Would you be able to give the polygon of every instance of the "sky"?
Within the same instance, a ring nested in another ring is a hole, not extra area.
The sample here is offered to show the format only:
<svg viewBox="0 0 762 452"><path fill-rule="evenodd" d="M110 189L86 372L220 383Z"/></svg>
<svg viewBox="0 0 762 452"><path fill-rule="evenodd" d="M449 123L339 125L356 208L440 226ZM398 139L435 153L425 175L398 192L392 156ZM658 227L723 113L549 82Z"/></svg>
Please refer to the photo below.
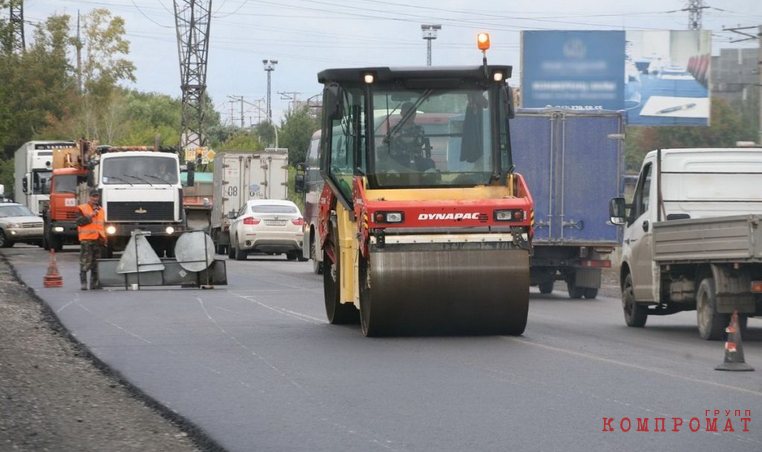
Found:
<svg viewBox="0 0 762 452"><path fill-rule="evenodd" d="M442 24L433 46L432 65L476 65L481 63L481 54L476 47L476 34L481 31L490 32L492 47L488 53L489 63L514 65L513 84L517 85L520 66L520 31L525 30L613 30L688 29L688 12L681 11L688 2L684 0L641 0L634 2L603 0L481 0L382 0L212 0L212 15L207 80L208 92L224 121L230 122L230 96L244 96L246 101L254 103L266 95L267 87L262 59L279 60L272 74L273 117L277 121L289 107L289 100L283 99L279 92L297 92L300 101L319 94L322 88L317 81L317 72L330 67L396 66L420 66L426 64L426 44L422 37L421 24ZM172 0L23 0L28 37L32 35L31 24L37 24L53 13L85 13L96 8L104 8L125 19L127 39L132 43L129 57L137 66L136 81L131 88L180 96L180 75ZM762 0L704 0L703 29L712 30L713 54L719 54L719 49L756 46L756 42L730 43L740 37L722 28L762 24ZM245 125L259 121L257 108L245 105ZM236 103L234 116L239 119L240 104Z"/></svg>

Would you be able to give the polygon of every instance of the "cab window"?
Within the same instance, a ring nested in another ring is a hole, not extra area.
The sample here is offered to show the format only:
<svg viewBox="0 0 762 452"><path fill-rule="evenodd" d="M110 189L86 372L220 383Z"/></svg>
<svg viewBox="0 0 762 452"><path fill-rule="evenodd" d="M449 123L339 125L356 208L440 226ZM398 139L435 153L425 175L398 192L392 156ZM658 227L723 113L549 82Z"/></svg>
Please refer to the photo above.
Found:
<svg viewBox="0 0 762 452"><path fill-rule="evenodd" d="M364 93L360 90L348 89L343 91L342 108L344 113L341 118L333 119L330 126L331 141L329 174L346 198L351 200L352 194L352 179L354 175L356 166L355 157L355 148L363 149L365 141L364 110Z"/></svg>
<svg viewBox="0 0 762 452"><path fill-rule="evenodd" d="M650 195L652 164L648 163L643 169L634 194L632 207L628 221L628 224L632 224L635 220L648 211L651 200Z"/></svg>

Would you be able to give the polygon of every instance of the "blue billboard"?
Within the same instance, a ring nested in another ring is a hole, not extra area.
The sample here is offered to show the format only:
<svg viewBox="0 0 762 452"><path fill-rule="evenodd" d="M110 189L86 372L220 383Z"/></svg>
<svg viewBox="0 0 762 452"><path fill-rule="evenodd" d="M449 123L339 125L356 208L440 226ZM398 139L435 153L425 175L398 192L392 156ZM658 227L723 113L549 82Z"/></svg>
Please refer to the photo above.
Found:
<svg viewBox="0 0 762 452"><path fill-rule="evenodd" d="M521 94L523 107L528 108L560 107L587 110L593 109L608 110L623 110L625 87L625 31L523 31L522 36L522 85Z"/></svg>
<svg viewBox="0 0 762 452"><path fill-rule="evenodd" d="M702 30L688 31L649 30L645 31L580 31L522 31L521 103L524 108L541 108L550 107L586 110L610 110L625 111L628 125L662 126L667 125L710 125L710 99L709 80L711 56L711 32Z"/></svg>

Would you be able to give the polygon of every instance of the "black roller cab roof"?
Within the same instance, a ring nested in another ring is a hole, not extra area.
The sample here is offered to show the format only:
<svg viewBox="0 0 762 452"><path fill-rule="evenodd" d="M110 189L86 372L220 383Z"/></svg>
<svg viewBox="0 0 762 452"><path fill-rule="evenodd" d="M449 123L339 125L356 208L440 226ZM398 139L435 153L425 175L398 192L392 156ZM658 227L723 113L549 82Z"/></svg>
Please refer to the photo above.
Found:
<svg viewBox="0 0 762 452"><path fill-rule="evenodd" d="M510 79L512 71L512 66L506 65L489 65L486 74L483 66L443 67L382 67L348 68L327 69L318 73L318 81L322 84L336 82L341 84L348 83L363 83L364 76L370 74L374 76L374 83L388 83L418 81L423 85L432 88L437 88L430 83L439 80L466 82L487 82L492 80L492 73L503 72L503 80Z"/></svg>

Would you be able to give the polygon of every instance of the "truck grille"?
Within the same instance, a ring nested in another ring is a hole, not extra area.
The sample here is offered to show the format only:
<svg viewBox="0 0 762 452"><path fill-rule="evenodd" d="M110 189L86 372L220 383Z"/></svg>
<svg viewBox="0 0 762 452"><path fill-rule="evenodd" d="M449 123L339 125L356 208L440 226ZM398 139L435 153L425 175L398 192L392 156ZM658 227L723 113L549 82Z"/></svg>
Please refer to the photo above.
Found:
<svg viewBox="0 0 762 452"><path fill-rule="evenodd" d="M173 221L175 216L174 207L174 202L107 202L106 207L107 221L133 221L137 222L148 221Z"/></svg>
<svg viewBox="0 0 762 452"><path fill-rule="evenodd" d="M75 212L77 211L66 211L65 214L65 219L68 220L76 220L77 213Z"/></svg>

